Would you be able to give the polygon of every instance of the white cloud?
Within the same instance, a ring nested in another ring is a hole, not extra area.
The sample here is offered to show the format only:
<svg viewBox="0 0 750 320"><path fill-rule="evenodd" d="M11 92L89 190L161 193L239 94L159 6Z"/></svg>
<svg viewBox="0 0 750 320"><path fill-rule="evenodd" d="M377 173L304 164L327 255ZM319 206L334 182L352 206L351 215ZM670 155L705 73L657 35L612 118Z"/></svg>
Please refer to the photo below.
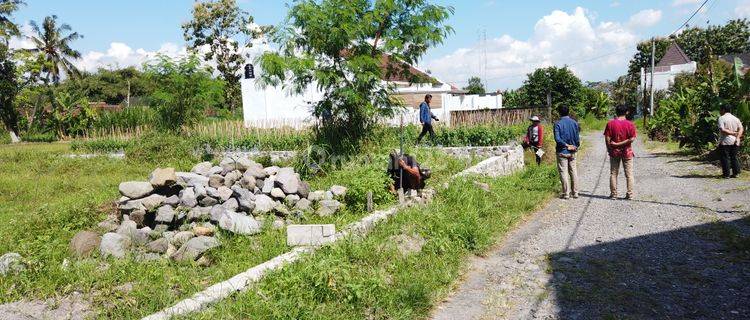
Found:
<svg viewBox="0 0 750 320"><path fill-rule="evenodd" d="M112 42L106 52L94 51L86 52L77 63L79 68L88 71L94 71L100 68L117 68L133 66L139 66L160 54L175 57L186 54L186 48L172 43L164 43L158 50L150 51L140 48L135 50L126 44L119 42Z"/></svg>
<svg viewBox="0 0 750 320"><path fill-rule="evenodd" d="M598 80L623 73L638 39L632 30L618 22L602 22L595 25L585 9L578 7L572 13L556 10L543 17L535 24L533 35L527 41L516 39L509 35L503 35L488 41L486 45L487 59L486 75L491 89L513 87L519 86L526 74L537 68L554 65L561 66L572 63L571 69L579 76L586 80ZM470 76L484 75L483 66L485 48L478 44L472 47L459 49L448 55L424 63L423 67L432 71L434 75L443 80L462 86ZM615 52L605 57L600 56Z"/></svg>
<svg viewBox="0 0 750 320"><path fill-rule="evenodd" d="M677 7L687 5L691 5L698 4L702 1L700 0L674 0L672 4L672 6Z"/></svg>
<svg viewBox="0 0 750 320"><path fill-rule="evenodd" d="M647 9L639 12L630 17L628 24L629 27L633 28L644 27L648 27L652 26L656 24L661 20L662 16L662 10Z"/></svg>
<svg viewBox="0 0 750 320"><path fill-rule="evenodd" d="M735 9L735 13L737 17L742 18L749 18L750 16L750 0L742 0L744 1L740 1Z"/></svg>

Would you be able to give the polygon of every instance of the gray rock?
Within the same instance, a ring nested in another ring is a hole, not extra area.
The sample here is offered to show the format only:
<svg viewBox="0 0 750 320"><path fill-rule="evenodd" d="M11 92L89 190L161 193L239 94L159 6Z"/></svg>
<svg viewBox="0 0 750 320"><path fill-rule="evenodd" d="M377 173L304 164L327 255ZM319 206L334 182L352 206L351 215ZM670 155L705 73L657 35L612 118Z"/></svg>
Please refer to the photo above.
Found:
<svg viewBox="0 0 750 320"><path fill-rule="evenodd" d="M314 191L310 193L309 194L307 198L311 201L319 201L324 200L325 196L325 191L321 191L317 190L319 191Z"/></svg>
<svg viewBox="0 0 750 320"><path fill-rule="evenodd" d="M225 186L222 186L217 189L216 195L216 199L217 198L222 202L226 201L232 197L233 191L229 188Z"/></svg>
<svg viewBox="0 0 750 320"><path fill-rule="evenodd" d="M242 200L243 199L252 201L255 200L255 195L249 190L239 186L234 186L230 189L233 191L233 196L238 199Z"/></svg>
<svg viewBox="0 0 750 320"><path fill-rule="evenodd" d="M188 187L180 192L179 204L185 207L190 208L196 207L198 204L197 196L196 195L193 187Z"/></svg>
<svg viewBox="0 0 750 320"><path fill-rule="evenodd" d="M295 204L294 208L306 212L311 210L312 203L310 200L303 198L302 198Z"/></svg>
<svg viewBox="0 0 750 320"><path fill-rule="evenodd" d="M347 189L346 187L338 185L335 185L331 187L329 191L331 192L333 196L338 198L342 198L346 195Z"/></svg>
<svg viewBox="0 0 750 320"><path fill-rule="evenodd" d="M150 238L149 236L152 231L153 230L149 227L143 227L145 228L138 229L134 235L133 239L133 243L136 245L144 245L148 242Z"/></svg>
<svg viewBox="0 0 750 320"><path fill-rule="evenodd" d="M156 194L154 194L149 196L142 199L136 200L133 201L140 201L141 203L147 211L151 211L159 207L166 201L166 197Z"/></svg>
<svg viewBox="0 0 750 320"><path fill-rule="evenodd" d="M157 210L157 212L155 220L157 223L167 224L172 223L175 217L175 210L170 206L166 205L161 207Z"/></svg>
<svg viewBox="0 0 750 320"><path fill-rule="evenodd" d="M224 171L223 170L220 166L213 166L209 171L208 177L209 176L215 174L220 174Z"/></svg>
<svg viewBox="0 0 750 320"><path fill-rule="evenodd" d="M277 174L280 168L277 166L271 166L263 169L268 176L272 176Z"/></svg>
<svg viewBox="0 0 750 320"><path fill-rule="evenodd" d="M77 257L82 258L87 257L100 246L101 239L100 235L94 232L90 231L80 231L72 238L70 244L69 248L71 253Z"/></svg>
<svg viewBox="0 0 750 320"><path fill-rule="evenodd" d="M157 239L162 237L164 233L168 231L168 226L166 225L161 224L157 224L154 229L150 232L149 237L152 239Z"/></svg>
<svg viewBox="0 0 750 320"><path fill-rule="evenodd" d="M122 235L118 233L107 233L102 236L101 242L99 248L100 252L103 257L113 256L117 258L124 258L131 243L130 238Z"/></svg>
<svg viewBox="0 0 750 320"><path fill-rule="evenodd" d="M241 179L239 180L240 184L243 188L250 189L255 186L256 180L256 178L248 171L246 171L243 175Z"/></svg>
<svg viewBox="0 0 750 320"><path fill-rule="evenodd" d="M284 193L289 194L294 194L298 192L299 188L300 180L298 174L294 172L293 168L286 167L278 170L275 180L277 185L282 189Z"/></svg>
<svg viewBox="0 0 750 320"><path fill-rule="evenodd" d="M130 198L123 196L121 196L117 201L116 203L119 205L123 204L131 200Z"/></svg>
<svg viewBox="0 0 750 320"><path fill-rule="evenodd" d="M190 239L171 257L175 260L180 262L189 261L194 261L199 258L202 254L211 249L220 246L220 242L216 238L212 237L201 236Z"/></svg>
<svg viewBox="0 0 750 320"><path fill-rule="evenodd" d="M290 215L290 211L288 207L282 204L279 204L274 207L274 213L278 216L282 217L286 217Z"/></svg>
<svg viewBox="0 0 750 320"><path fill-rule="evenodd" d="M216 205L211 208L209 212L210 216L210 221L216 222L220 221L221 218L229 212L226 208L220 205Z"/></svg>
<svg viewBox="0 0 750 320"><path fill-rule="evenodd" d="M225 207L225 208L231 211L237 211L238 207L239 209L239 204L237 199L235 198L230 198L221 205Z"/></svg>
<svg viewBox="0 0 750 320"><path fill-rule="evenodd" d="M188 172L177 172L176 175L178 178L178 183L181 183L187 186L196 186L198 185L207 186L209 182L209 178L205 176L196 173Z"/></svg>
<svg viewBox="0 0 750 320"><path fill-rule="evenodd" d="M272 224L272 229L277 230L283 229L286 225L283 219L275 219Z"/></svg>
<svg viewBox="0 0 750 320"><path fill-rule="evenodd" d="M300 196L296 194L291 194L286 196L284 201L287 206L294 207L299 200L300 200Z"/></svg>
<svg viewBox="0 0 750 320"><path fill-rule="evenodd" d="M223 172L227 173L235 170L244 171L254 162L251 160L244 157L225 157L220 163L220 167L222 168Z"/></svg>
<svg viewBox="0 0 750 320"><path fill-rule="evenodd" d="M224 177L218 174L214 174L210 176L209 177L208 186L212 187L213 188L217 188L223 186L224 186Z"/></svg>
<svg viewBox="0 0 750 320"><path fill-rule="evenodd" d="M273 200L269 197L266 195L262 194L260 195L256 195L255 206L253 210L254 215L255 214L264 214L270 212L275 206L275 204Z"/></svg>
<svg viewBox="0 0 750 320"><path fill-rule="evenodd" d="M168 238L169 242L176 247L179 247L194 237L195 237L194 233L190 231L180 231L172 236L171 238Z"/></svg>
<svg viewBox="0 0 750 320"><path fill-rule="evenodd" d="M99 228L106 232L112 232L116 230L119 226L119 225L115 220L111 219L107 219L99 223L97 226Z"/></svg>
<svg viewBox="0 0 750 320"><path fill-rule="evenodd" d="M206 196L207 195L206 186L201 185L197 185L193 187L194 191L194 193L197 199L201 199L201 198Z"/></svg>
<svg viewBox="0 0 750 320"><path fill-rule="evenodd" d="M307 198L309 195L310 191L310 187L308 183L301 180L298 189L298 194L299 194L301 198Z"/></svg>
<svg viewBox="0 0 750 320"><path fill-rule="evenodd" d="M176 195L174 195L167 198L164 203L171 206L175 207L179 205L180 205L181 201L180 197ZM197 204L197 201L196 202Z"/></svg>
<svg viewBox="0 0 750 320"><path fill-rule="evenodd" d="M167 250L169 246L169 242L166 238L160 238L151 242L146 245L146 249L150 252L152 252L162 254L166 253Z"/></svg>
<svg viewBox="0 0 750 320"><path fill-rule="evenodd" d="M227 214L223 215L219 221L219 228L235 233L245 235L253 235L259 233L261 230L261 225L253 217L234 212L227 212Z"/></svg>
<svg viewBox="0 0 750 320"><path fill-rule="evenodd" d="M210 171L212 167L213 166L211 162L202 162L197 164L192 168L191 172L194 173L204 176L208 176Z"/></svg>
<svg viewBox="0 0 750 320"><path fill-rule="evenodd" d="M329 190L330 191L326 191L324 195L324 199L327 200L333 200L334 198L334 197L333 193Z"/></svg>
<svg viewBox="0 0 750 320"><path fill-rule="evenodd" d="M276 199L284 199L286 195L282 189L278 188L273 188L270 193L271 196Z"/></svg>
<svg viewBox="0 0 750 320"><path fill-rule="evenodd" d="M153 191L153 186L149 182L131 181L129 182L122 182L119 186L119 190L122 195L131 199L138 199L147 196Z"/></svg>
<svg viewBox="0 0 750 320"><path fill-rule="evenodd" d="M131 212L128 216L130 220L135 222L138 227L142 227L143 226L145 221L145 217L147 213L144 208L143 210L139 209L140 210L135 210Z"/></svg>
<svg viewBox="0 0 750 320"><path fill-rule="evenodd" d="M199 202L200 205L206 207L211 207L219 203L220 202L216 199L212 197L207 196L202 199Z"/></svg>
<svg viewBox="0 0 750 320"><path fill-rule="evenodd" d="M255 163L251 165L245 170L245 176L251 176L255 178L256 179L263 179L267 177L268 175L260 164Z"/></svg>
<svg viewBox="0 0 750 320"><path fill-rule="evenodd" d="M231 188L236 182L240 180L243 176L241 172L237 170L227 173L225 176L224 186Z"/></svg>
<svg viewBox="0 0 750 320"><path fill-rule="evenodd" d="M17 274L24 271L26 268L21 255L17 253L10 252L0 256L0 276L6 276L10 274Z"/></svg>
<svg viewBox="0 0 750 320"><path fill-rule="evenodd" d="M188 213L187 218L190 221L196 221L194 220L204 221L209 220L211 216L210 211L211 213L211 207L196 207L191 209Z"/></svg>
<svg viewBox="0 0 750 320"><path fill-rule="evenodd" d="M151 173L149 177L149 181L154 188L167 187L173 185L177 182L177 178L176 173L174 168L157 168Z"/></svg>
<svg viewBox="0 0 750 320"><path fill-rule="evenodd" d="M263 182L263 186L262 184L261 192L265 194L270 194L274 187L275 183L275 178L274 176L266 178Z"/></svg>
<svg viewBox="0 0 750 320"><path fill-rule="evenodd" d="M341 207L341 203L339 201L335 200L323 200L321 201L320 202L320 206L316 212L318 215L323 217L332 215L337 212L340 208Z"/></svg>
<svg viewBox="0 0 750 320"><path fill-rule="evenodd" d="M129 238L131 240L135 238L137 230L138 230L136 221L128 220L127 221L123 221L116 231L116 233Z"/></svg>
<svg viewBox="0 0 750 320"><path fill-rule="evenodd" d="M119 211L123 214L127 214L135 210L143 210L145 211L146 209L140 201L136 200L131 200L119 205L118 207Z"/></svg>

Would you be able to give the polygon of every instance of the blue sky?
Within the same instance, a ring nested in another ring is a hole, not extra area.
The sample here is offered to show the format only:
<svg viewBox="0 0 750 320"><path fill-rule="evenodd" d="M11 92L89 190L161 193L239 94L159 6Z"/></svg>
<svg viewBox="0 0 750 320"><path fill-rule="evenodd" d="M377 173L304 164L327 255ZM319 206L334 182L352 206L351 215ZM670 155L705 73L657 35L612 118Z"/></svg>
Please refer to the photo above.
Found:
<svg viewBox="0 0 750 320"><path fill-rule="evenodd" d="M563 1L435 0L439 4L454 6L455 14L450 21L456 32L447 39L444 44L429 51L419 66L430 71L439 78L460 85L471 75L485 76L490 89L514 88L519 85L525 73L542 66L571 64L592 59L613 52L610 56L584 63L576 64L571 67L582 79L594 81L614 78L623 73L636 41L656 35L666 35L674 31L700 4L702 0L629 1L623 0ZM157 51L178 52L184 47L180 24L189 19L193 0L166 0L158 1L134 0L124 1L80 0L30 0L16 15L16 20L23 24L31 20L41 21L44 16L54 14L85 36L74 44L85 56L82 66L90 70L105 65L139 65L148 54ZM722 23L732 18L750 16L750 0L711 0L691 24ZM275 25L283 21L287 10L286 1L239 0L240 5L254 16L257 23ZM482 41L485 30L487 41Z"/></svg>

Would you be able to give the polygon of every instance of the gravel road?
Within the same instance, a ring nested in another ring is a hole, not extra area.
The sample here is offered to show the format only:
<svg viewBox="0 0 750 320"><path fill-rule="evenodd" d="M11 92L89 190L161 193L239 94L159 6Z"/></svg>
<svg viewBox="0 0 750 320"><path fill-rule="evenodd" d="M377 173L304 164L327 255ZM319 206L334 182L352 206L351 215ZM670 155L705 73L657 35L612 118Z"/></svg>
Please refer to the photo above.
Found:
<svg viewBox="0 0 750 320"><path fill-rule="evenodd" d="M750 182L746 178L727 180L715 178L720 170L715 167L668 154L646 151L639 141L635 146L636 198L632 201L607 199L609 171L608 159L600 132L584 136L586 150L578 165L581 178L581 199L553 200L528 221L506 237L502 243L485 257L474 257L455 293L434 310L433 319L744 319L750 318L750 205ZM619 190L624 193L624 177L621 173Z"/></svg>

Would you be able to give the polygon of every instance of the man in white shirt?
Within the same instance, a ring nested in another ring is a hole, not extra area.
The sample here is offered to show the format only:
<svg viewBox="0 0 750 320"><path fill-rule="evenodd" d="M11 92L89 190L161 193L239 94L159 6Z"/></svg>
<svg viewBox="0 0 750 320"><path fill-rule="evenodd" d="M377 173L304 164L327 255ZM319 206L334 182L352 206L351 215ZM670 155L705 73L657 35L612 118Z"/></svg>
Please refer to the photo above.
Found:
<svg viewBox="0 0 750 320"><path fill-rule="evenodd" d="M718 120L718 127L720 136L719 143L719 148L721 159L723 178L736 178L740 173L740 166L737 155L738 151L744 131L743 125L739 119L730 113L730 107L723 104L720 111L721 115Z"/></svg>

